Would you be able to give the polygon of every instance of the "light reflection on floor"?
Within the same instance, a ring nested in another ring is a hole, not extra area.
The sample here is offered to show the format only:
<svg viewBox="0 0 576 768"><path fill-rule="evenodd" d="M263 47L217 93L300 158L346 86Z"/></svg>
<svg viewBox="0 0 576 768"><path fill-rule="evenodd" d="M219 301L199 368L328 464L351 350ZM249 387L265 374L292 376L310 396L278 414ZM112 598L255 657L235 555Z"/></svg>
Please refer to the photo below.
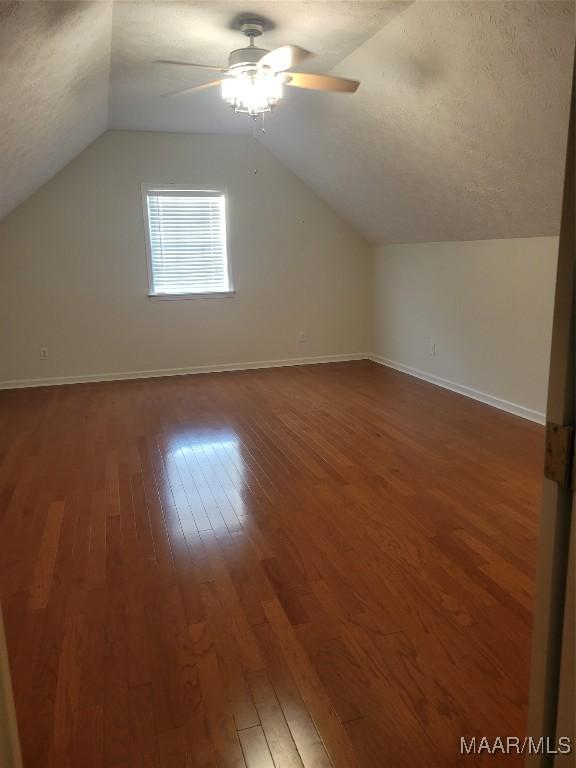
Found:
<svg viewBox="0 0 576 768"><path fill-rule="evenodd" d="M163 452L169 490L179 515L184 532L189 534L213 531L217 536L240 531L244 519L248 513L244 500L244 492L246 485L246 470L241 442L234 431L216 430L192 429L167 437Z"/></svg>

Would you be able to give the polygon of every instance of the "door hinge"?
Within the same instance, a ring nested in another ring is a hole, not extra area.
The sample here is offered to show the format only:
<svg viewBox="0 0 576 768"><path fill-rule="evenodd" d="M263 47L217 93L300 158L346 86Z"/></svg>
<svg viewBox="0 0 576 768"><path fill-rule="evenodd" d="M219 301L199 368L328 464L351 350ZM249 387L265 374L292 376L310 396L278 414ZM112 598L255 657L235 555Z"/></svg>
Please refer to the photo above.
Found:
<svg viewBox="0 0 576 768"><path fill-rule="evenodd" d="M554 481L564 488L573 488L576 479L575 462L575 427L565 426L547 422L546 429L545 454L545 476L549 479Z"/></svg>

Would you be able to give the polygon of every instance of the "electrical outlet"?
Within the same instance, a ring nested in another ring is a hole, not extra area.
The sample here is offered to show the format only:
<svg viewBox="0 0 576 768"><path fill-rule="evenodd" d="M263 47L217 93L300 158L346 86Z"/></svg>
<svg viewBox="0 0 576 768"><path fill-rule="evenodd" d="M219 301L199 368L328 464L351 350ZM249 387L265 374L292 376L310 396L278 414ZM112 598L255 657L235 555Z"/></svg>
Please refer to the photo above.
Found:
<svg viewBox="0 0 576 768"><path fill-rule="evenodd" d="M430 344L430 355L435 358L437 357L437 346L435 341L431 341Z"/></svg>
<svg viewBox="0 0 576 768"><path fill-rule="evenodd" d="M307 339L307 335L305 331L301 331L299 334L299 342L302 343L306 343Z"/></svg>
<svg viewBox="0 0 576 768"><path fill-rule="evenodd" d="M40 359L43 360L47 360L49 355L48 354L48 349L47 347L43 347L41 348L40 349Z"/></svg>

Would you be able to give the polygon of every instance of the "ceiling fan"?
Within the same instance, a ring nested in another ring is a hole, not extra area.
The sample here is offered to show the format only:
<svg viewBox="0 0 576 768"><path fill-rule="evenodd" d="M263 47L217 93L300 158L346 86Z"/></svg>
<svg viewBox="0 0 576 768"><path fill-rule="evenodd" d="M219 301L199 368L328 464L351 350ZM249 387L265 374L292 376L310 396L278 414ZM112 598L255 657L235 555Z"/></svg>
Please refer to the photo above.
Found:
<svg viewBox="0 0 576 768"><path fill-rule="evenodd" d="M243 113L255 118L271 109L282 98L284 85L313 90L348 93L354 93L360 85L358 81L328 75L296 72L290 70L313 54L299 46L287 45L275 49L271 51L255 46L253 39L262 35L265 25L261 19L246 19L240 25L241 32L250 39L249 45L232 51L229 56L227 68L179 61L158 60L154 63L200 68L222 73L222 77L205 83L164 94L166 96L176 96L198 92L221 85L222 98L238 113Z"/></svg>

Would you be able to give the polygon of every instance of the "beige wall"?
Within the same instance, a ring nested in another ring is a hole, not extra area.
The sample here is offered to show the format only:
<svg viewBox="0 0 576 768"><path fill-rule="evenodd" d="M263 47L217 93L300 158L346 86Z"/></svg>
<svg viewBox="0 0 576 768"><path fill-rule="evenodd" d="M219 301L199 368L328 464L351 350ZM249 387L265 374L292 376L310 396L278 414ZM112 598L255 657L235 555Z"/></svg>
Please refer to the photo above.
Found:
<svg viewBox="0 0 576 768"><path fill-rule="evenodd" d="M514 404L518 413L539 420L545 411L558 237L416 244L379 247L376 251L375 276L375 353L380 357L432 379L443 379L469 394ZM436 344L436 357L432 353L432 344Z"/></svg>
<svg viewBox="0 0 576 768"><path fill-rule="evenodd" d="M319 356L350 355L369 351L371 254L370 246L265 149L249 138L239 137L109 131L0 224L0 382L220 365ZM151 301L147 296L147 275L140 182L179 182L211 187L224 184L228 194L230 253L237 296L233 298ZM49 359L40 361L40 347L48 347ZM301 330L307 332L306 344L298 341Z"/></svg>
<svg viewBox="0 0 576 768"><path fill-rule="evenodd" d="M368 353L442 384L507 407L536 420L544 413L558 238L541 238L383 246L373 249L266 150L251 139L239 137L109 131L0 224L0 382L24 382L206 367L215 368L271 361L353 356ZM233 298L152 301L147 296L147 275L140 183L178 182L227 187L230 222L230 253L237 296ZM40 347L48 347L49 360L40 360ZM298 341L302 330L308 335L305 344Z"/></svg>

